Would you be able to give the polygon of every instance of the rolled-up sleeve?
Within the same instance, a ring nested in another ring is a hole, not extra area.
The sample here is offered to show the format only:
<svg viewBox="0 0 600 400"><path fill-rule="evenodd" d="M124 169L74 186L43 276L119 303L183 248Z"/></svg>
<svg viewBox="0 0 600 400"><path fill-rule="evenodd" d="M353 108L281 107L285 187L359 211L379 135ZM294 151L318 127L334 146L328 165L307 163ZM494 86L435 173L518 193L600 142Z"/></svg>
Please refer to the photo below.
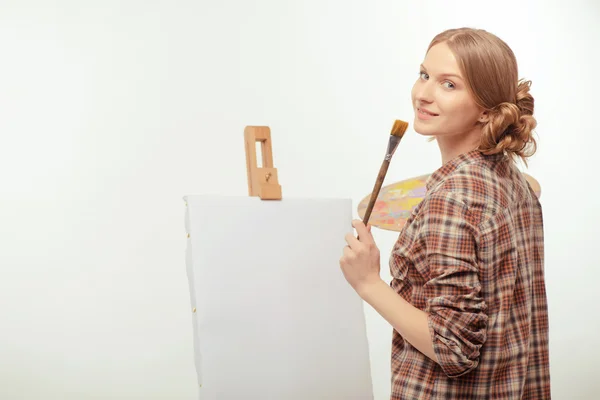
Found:
<svg viewBox="0 0 600 400"><path fill-rule="evenodd" d="M448 377L457 377L468 373L478 366L481 348L485 342L488 321L486 304L481 294L477 257L478 229L466 205L457 194L449 192L441 192L433 194L424 206L420 240L424 250L424 275L428 278L425 287L426 307L429 329L438 363Z"/></svg>

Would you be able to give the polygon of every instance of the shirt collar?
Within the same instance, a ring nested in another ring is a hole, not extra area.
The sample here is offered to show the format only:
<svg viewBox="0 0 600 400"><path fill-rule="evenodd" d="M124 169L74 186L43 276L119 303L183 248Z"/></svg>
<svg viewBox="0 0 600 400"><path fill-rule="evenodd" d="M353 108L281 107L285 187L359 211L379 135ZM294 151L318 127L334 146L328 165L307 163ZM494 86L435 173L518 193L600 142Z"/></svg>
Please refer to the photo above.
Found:
<svg viewBox="0 0 600 400"><path fill-rule="evenodd" d="M484 155L480 150L473 150L462 154L461 154L443 165L432 174L429 177L426 182L426 188L428 191L444 180L448 175L465 165L475 163L482 160L495 159L503 157L503 153L496 154L491 156Z"/></svg>

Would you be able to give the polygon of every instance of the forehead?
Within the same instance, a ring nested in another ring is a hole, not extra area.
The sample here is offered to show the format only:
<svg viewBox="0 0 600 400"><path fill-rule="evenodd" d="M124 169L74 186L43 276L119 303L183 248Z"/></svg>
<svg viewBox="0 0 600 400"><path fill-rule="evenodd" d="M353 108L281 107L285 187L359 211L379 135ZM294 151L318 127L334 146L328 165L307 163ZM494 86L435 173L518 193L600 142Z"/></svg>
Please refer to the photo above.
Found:
<svg viewBox="0 0 600 400"><path fill-rule="evenodd" d="M428 52L422 64L430 74L443 75L454 75L461 76L459 66L455 56L449 47L444 43L440 43L433 46Z"/></svg>

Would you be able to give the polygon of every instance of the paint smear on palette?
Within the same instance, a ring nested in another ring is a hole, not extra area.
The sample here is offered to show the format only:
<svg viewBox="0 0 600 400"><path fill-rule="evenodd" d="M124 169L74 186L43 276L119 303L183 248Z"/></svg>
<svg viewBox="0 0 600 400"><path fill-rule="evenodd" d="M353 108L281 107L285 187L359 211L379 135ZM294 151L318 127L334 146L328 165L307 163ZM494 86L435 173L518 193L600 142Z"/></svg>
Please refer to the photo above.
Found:
<svg viewBox="0 0 600 400"><path fill-rule="evenodd" d="M382 187L368 223L385 230L400 231L414 210L423 199L426 193L426 182L430 175L429 174L419 176L398 182ZM541 192L539 183L531 176L524 174L536 195L540 198ZM370 194L358 204L358 215L363 218L370 199Z"/></svg>

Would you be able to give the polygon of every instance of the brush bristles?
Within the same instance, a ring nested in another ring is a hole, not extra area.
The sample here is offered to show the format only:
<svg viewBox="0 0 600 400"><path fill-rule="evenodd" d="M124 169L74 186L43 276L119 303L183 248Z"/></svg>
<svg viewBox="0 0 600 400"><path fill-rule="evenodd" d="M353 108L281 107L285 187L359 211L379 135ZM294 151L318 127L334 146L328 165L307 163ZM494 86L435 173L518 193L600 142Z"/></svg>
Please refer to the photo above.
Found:
<svg viewBox="0 0 600 400"><path fill-rule="evenodd" d="M408 123L404 121L400 120L395 120L391 133L391 135L396 136L400 138L402 138L408 127Z"/></svg>

